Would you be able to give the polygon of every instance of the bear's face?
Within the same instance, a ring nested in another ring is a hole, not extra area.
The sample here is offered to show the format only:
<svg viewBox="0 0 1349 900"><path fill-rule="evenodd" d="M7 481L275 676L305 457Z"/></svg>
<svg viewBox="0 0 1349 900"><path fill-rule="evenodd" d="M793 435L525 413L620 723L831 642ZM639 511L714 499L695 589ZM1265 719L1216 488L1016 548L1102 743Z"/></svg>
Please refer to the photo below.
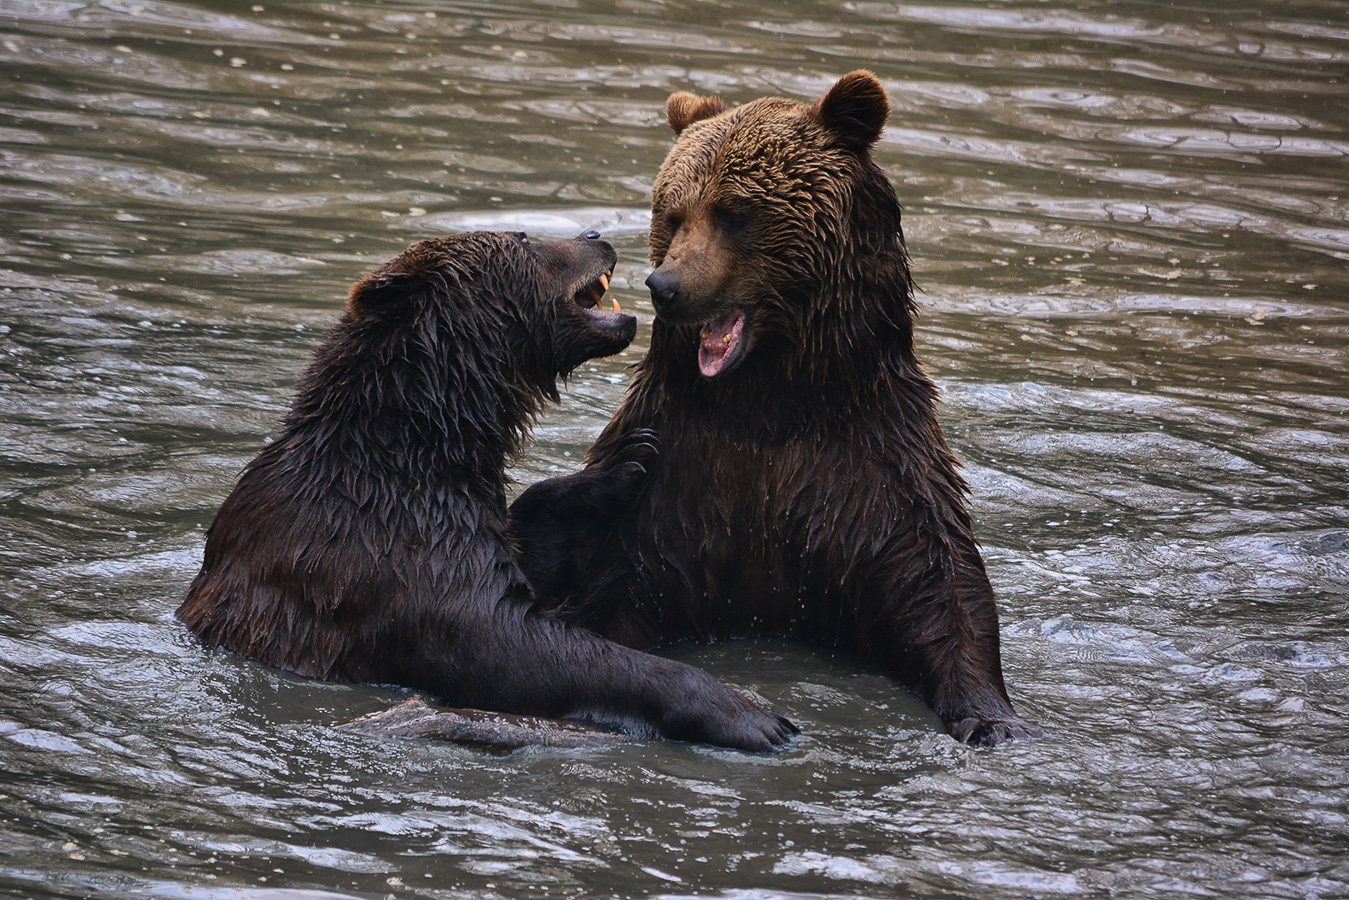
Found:
<svg viewBox="0 0 1349 900"><path fill-rule="evenodd" d="M778 357L802 350L809 321L850 276L856 255L898 245L898 207L892 189L869 157L870 147L879 135L890 108L884 89L872 75L859 72L844 77L814 105L771 97L728 111L720 101L676 93L667 104L667 118L679 137L654 183L650 239L651 261L656 268L648 280L658 318L696 342L696 364L703 377L715 380L735 370L764 344L779 344ZM858 209L873 202L894 207L893 222L872 226Z"/></svg>
<svg viewBox="0 0 1349 900"><path fill-rule="evenodd" d="M359 326L389 334L419 334L428 337L422 343L456 347L456 353L500 361L531 388L555 396L555 381L589 359L612 355L627 347L635 336L636 320L615 308L610 313L599 308L617 257L612 247L591 230L570 241L533 242L523 233L478 232L420 241L353 287L347 312Z"/></svg>
<svg viewBox="0 0 1349 900"><path fill-rule="evenodd" d="M616 254L609 244L600 240L597 232L587 232L573 240L542 243L531 242L522 234L516 236L538 266L541 289L538 296L544 299L544 312L533 320L534 344L542 349L551 377L565 376L585 361L615 354L627 347L635 337L636 319L620 311L616 300L611 311L605 311L601 305L616 263Z"/></svg>

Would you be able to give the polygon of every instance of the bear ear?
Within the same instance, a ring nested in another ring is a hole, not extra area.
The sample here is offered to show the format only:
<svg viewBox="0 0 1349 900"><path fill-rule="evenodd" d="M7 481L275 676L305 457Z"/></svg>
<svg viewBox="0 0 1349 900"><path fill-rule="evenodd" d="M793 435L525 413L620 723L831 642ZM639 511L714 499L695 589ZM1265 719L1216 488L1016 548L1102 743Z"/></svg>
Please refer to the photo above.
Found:
<svg viewBox="0 0 1349 900"><path fill-rule="evenodd" d="M686 92L679 92L670 96L667 102L667 121L678 137L687 127L695 122L715 116L725 111L726 107L724 101L716 97L699 97Z"/></svg>
<svg viewBox="0 0 1349 900"><path fill-rule="evenodd" d="M394 275L378 270L354 284L350 291L347 308L352 317L358 321L369 322L383 321L398 316L407 306L412 281L404 275Z"/></svg>
<svg viewBox="0 0 1349 900"><path fill-rule="evenodd" d="M452 291L451 282L458 282L446 268L450 259L445 240L433 239L418 242L353 285L346 308L358 321L385 321L408 315L408 310L430 290L446 296Z"/></svg>
<svg viewBox="0 0 1349 900"><path fill-rule="evenodd" d="M870 72L858 70L844 76L820 99L811 108L811 115L841 143L859 151L865 151L879 138L890 111L888 96L882 84Z"/></svg>

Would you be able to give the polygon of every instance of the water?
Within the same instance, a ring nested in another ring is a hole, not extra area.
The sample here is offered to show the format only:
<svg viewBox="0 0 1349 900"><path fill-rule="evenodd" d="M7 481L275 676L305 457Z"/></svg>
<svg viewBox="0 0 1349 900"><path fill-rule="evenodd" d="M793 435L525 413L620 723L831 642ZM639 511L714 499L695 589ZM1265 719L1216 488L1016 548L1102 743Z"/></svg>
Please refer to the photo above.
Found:
<svg viewBox="0 0 1349 900"><path fill-rule="evenodd" d="M18 895L203 898L546 896L1349 897L1349 488L1349 202L1349 17L1339 0L1162 3L1058 0L983 3L797 2L273 3L0 0L0 833L0 887ZM1053 730L1052 739L976 752L937 734L930 714L885 679L794 645L772 642L670 651L767 700L804 728L789 750L766 759L676 744L490 755L462 748L353 738L328 725L394 702L395 692L303 681L198 647L170 618L199 562L204 529L238 472L275 426L309 351L336 315L348 284L414 239L453 229L520 226L549 237L600 227L621 254L614 294L643 320L638 343L622 357L583 369L516 471L521 482L572 469L616 404L650 327L644 260L647 190L670 141L662 104L672 90L812 98L859 65L884 79L896 109L877 153L899 188L923 303L919 347L945 394L944 427L968 467L980 536L1002 605L1006 675L1020 710Z"/></svg>

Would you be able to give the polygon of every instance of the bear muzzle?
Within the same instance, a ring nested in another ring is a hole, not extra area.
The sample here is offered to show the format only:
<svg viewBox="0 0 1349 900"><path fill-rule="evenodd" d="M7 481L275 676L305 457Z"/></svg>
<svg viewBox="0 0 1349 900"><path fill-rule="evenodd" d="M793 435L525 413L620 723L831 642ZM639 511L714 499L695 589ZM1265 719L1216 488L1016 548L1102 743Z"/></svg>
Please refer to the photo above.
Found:
<svg viewBox="0 0 1349 900"><path fill-rule="evenodd" d="M698 338L697 362L700 373L709 380L730 371L742 359L748 344L748 317L746 308L738 305L726 307L718 303L713 305L684 291L679 271L667 262L651 273L644 282L651 292L653 305L659 318L677 326L696 326Z"/></svg>
<svg viewBox="0 0 1349 900"><path fill-rule="evenodd" d="M651 273L644 282L651 292L653 306L658 316L669 318L674 312L680 298L680 279L678 273L674 271L661 272L662 266Z"/></svg>

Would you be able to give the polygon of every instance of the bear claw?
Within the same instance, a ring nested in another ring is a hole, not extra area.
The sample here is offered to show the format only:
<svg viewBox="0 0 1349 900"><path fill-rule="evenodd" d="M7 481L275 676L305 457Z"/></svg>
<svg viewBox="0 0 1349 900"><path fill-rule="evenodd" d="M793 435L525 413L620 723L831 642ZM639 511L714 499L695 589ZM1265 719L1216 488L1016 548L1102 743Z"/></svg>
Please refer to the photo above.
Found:
<svg viewBox="0 0 1349 900"><path fill-rule="evenodd" d="M964 743L982 747L992 747L1008 741L1042 738L1046 734L1045 730L1018 717L983 718L972 716L949 723L948 730L951 736Z"/></svg>

